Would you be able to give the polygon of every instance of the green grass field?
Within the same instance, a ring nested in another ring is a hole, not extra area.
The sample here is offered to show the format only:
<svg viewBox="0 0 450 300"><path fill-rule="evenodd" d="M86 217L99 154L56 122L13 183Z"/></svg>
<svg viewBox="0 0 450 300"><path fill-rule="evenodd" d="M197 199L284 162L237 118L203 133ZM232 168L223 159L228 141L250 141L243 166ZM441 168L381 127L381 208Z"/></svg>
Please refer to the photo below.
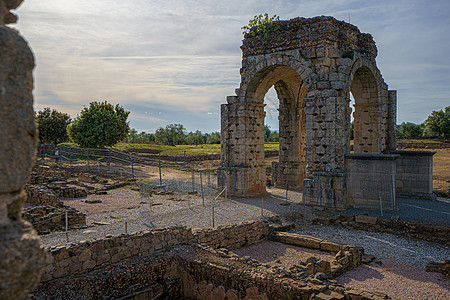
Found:
<svg viewBox="0 0 450 300"><path fill-rule="evenodd" d="M123 143L119 143L111 148L118 150L123 151L130 149L146 149L161 150L161 155L183 156L185 151L187 155L215 154L220 154L220 144L213 144L191 145L181 145L171 146L152 144L139 144ZM265 150L279 150L279 144L271 142L272 143L265 143ZM62 143L62 145L74 147L78 147L77 143Z"/></svg>
<svg viewBox="0 0 450 300"><path fill-rule="evenodd" d="M215 154L220 153L220 145L218 144L187 145L168 146L164 145L150 144L139 144L123 143L119 143L111 148L122 151L133 148L138 149L146 149L161 150L161 155L173 155L178 156L184 155L185 150L187 155ZM417 143L436 143L441 142L438 140L421 140L403 139L399 139L398 142ZM279 142L269 142L264 145L266 151L271 150L279 150ZM62 145L77 147L78 145L74 143L63 143ZM353 145L353 140L351 140L349 144Z"/></svg>

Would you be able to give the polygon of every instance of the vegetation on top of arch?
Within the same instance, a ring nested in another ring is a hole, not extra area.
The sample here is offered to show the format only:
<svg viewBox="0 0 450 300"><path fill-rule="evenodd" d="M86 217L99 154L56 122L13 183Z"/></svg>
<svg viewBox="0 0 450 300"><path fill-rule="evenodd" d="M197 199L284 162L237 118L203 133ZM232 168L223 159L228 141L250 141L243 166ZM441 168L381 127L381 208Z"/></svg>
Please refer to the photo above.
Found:
<svg viewBox="0 0 450 300"><path fill-rule="evenodd" d="M248 34L259 39L265 39L268 37L269 33L277 31L281 27L276 21L280 20L279 16L275 15L271 17L266 13L265 14L261 14L254 16L254 18L250 20L248 25L242 27L244 37Z"/></svg>
<svg viewBox="0 0 450 300"><path fill-rule="evenodd" d="M349 51L345 52L342 57L344 58L348 58L352 59L354 58L354 54L355 52L359 53L363 53L358 49L354 49L350 47L349 46Z"/></svg>

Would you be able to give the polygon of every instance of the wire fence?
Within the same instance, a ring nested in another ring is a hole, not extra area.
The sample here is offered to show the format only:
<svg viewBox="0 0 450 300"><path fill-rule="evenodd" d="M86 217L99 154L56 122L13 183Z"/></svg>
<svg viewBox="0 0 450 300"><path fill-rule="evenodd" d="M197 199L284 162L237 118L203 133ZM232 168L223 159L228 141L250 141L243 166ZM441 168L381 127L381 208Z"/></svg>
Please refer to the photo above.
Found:
<svg viewBox="0 0 450 300"><path fill-rule="evenodd" d="M217 166L219 161L211 155L211 159L195 162L186 160L186 156L179 156L169 161L166 154L162 160L161 155L149 157L142 155L137 155L112 149L99 149L58 146L58 153L53 145L46 145L39 153L38 160L45 163L55 163L85 171L107 174L114 174L122 176L135 178L142 198L149 197L155 189L185 194L194 194L204 197L216 196L219 192L217 182ZM404 214L409 220L416 220L425 219L432 222L439 222L448 223L450 214L449 210L450 202L437 201L436 203L401 199L396 197L394 209L389 204L382 201L385 197L380 197L380 201L367 214L380 216L389 218ZM322 202L321 194L317 195L316 203L304 203L303 192L296 189L291 190L284 187L277 187L278 199L283 199L284 205L295 203L302 205L305 215L313 207L326 207L327 203ZM446 179L434 178L433 183L437 195L443 197L449 197L450 182ZM234 180L232 186L222 194L225 198L234 196L236 183ZM386 194L394 192L391 190L385 190ZM354 213L358 214L367 212L360 211ZM269 190L273 195L274 190ZM349 213L353 209L347 209Z"/></svg>
<svg viewBox="0 0 450 300"><path fill-rule="evenodd" d="M163 161L160 154L158 157L148 157L141 155L137 155L112 149L79 148L60 145L57 149L52 145L45 145L43 149L39 149L38 162L43 163L52 163L67 167L75 168L80 171L95 172L99 174L116 174L122 177L131 177L137 179L139 187L148 193L152 190L156 188L174 192L207 195L215 195L218 191L216 169L219 160L214 161L214 155L205 162L188 162L185 155L181 160L174 159L179 157L173 156L171 161L167 160L168 156L166 154Z"/></svg>
<svg viewBox="0 0 450 300"><path fill-rule="evenodd" d="M438 196L450 198L450 178L446 179L442 178L433 178L433 189L434 193Z"/></svg>

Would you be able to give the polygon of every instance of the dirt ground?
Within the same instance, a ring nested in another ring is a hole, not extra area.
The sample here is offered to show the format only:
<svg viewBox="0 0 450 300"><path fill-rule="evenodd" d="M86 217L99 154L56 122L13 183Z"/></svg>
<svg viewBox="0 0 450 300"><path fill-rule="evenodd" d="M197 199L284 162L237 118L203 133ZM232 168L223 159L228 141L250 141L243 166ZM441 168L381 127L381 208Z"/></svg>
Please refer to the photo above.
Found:
<svg viewBox="0 0 450 300"><path fill-rule="evenodd" d="M415 267L404 264L395 263L384 260L377 260L369 265L362 265L336 278L337 282L346 286L359 289L385 293L392 297L403 300L420 299L449 299L450 295L450 282L444 279L442 275L438 273L431 273ZM333 255L327 252L289 245L283 244L276 242L267 241L258 244L232 251L241 257L248 256L262 263L266 263L272 266L283 266L288 269L301 261L305 261L312 256L325 260L330 261L334 259Z"/></svg>

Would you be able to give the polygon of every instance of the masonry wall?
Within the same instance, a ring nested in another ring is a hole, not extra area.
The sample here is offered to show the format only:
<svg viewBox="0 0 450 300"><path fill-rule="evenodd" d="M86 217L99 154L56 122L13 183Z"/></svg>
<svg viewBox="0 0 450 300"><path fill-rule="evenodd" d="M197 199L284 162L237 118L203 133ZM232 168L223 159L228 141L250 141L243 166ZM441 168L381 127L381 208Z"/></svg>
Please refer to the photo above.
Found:
<svg viewBox="0 0 450 300"><path fill-rule="evenodd" d="M121 235L109 238L50 248L50 259L41 280L43 283L52 279L88 272L98 266L104 267L108 265L117 263L131 258L150 255L163 248L184 243L203 243L216 248L223 247L229 249L233 249L256 243L268 236L268 226L262 222L251 222L236 225L219 227L215 229L200 230L195 232L185 227L173 227L142 232L130 235Z"/></svg>
<svg viewBox="0 0 450 300"><path fill-rule="evenodd" d="M396 191L399 196L414 197L433 199L435 198L433 191L433 155L437 152L425 151L408 151L396 150L389 152L400 156L396 161L396 168L397 172L396 181Z"/></svg>
<svg viewBox="0 0 450 300"><path fill-rule="evenodd" d="M263 156L259 154L263 146L264 96L271 86L275 87L279 99L280 155L279 162L272 165L274 185L285 186L289 172L289 184L306 190L306 198L311 202L319 197L327 206L338 207L343 204L345 189L345 155L350 152L350 91L355 99L355 153L380 154L385 150L395 148L395 92L388 93L387 85L376 65L377 49L371 35L360 32L357 27L330 17L322 16L308 19L298 18L276 23L277 30L270 31L264 39L253 33L246 34L241 48L243 53L240 88L236 90L236 96L227 97L227 104L222 106L222 147L221 168L225 171L227 167L241 167L236 178L240 185L236 196L250 197L264 194L265 170ZM219 187L230 186L234 179L223 172L219 177Z"/></svg>
<svg viewBox="0 0 450 300"><path fill-rule="evenodd" d="M395 202L395 187L396 165L396 160L399 156L398 155L358 154L350 154L346 155L347 185L347 195L346 206L351 207L375 209L380 209L380 202L383 209L392 209Z"/></svg>
<svg viewBox="0 0 450 300"><path fill-rule="evenodd" d="M65 219L67 214L68 225L69 229L77 229L86 225L86 214L83 213L73 208L67 206L63 207L41 206L36 206L38 207L27 208L23 210L22 218L27 221L31 223L36 231L40 234L46 234L52 231L57 230L64 230L66 224Z"/></svg>

